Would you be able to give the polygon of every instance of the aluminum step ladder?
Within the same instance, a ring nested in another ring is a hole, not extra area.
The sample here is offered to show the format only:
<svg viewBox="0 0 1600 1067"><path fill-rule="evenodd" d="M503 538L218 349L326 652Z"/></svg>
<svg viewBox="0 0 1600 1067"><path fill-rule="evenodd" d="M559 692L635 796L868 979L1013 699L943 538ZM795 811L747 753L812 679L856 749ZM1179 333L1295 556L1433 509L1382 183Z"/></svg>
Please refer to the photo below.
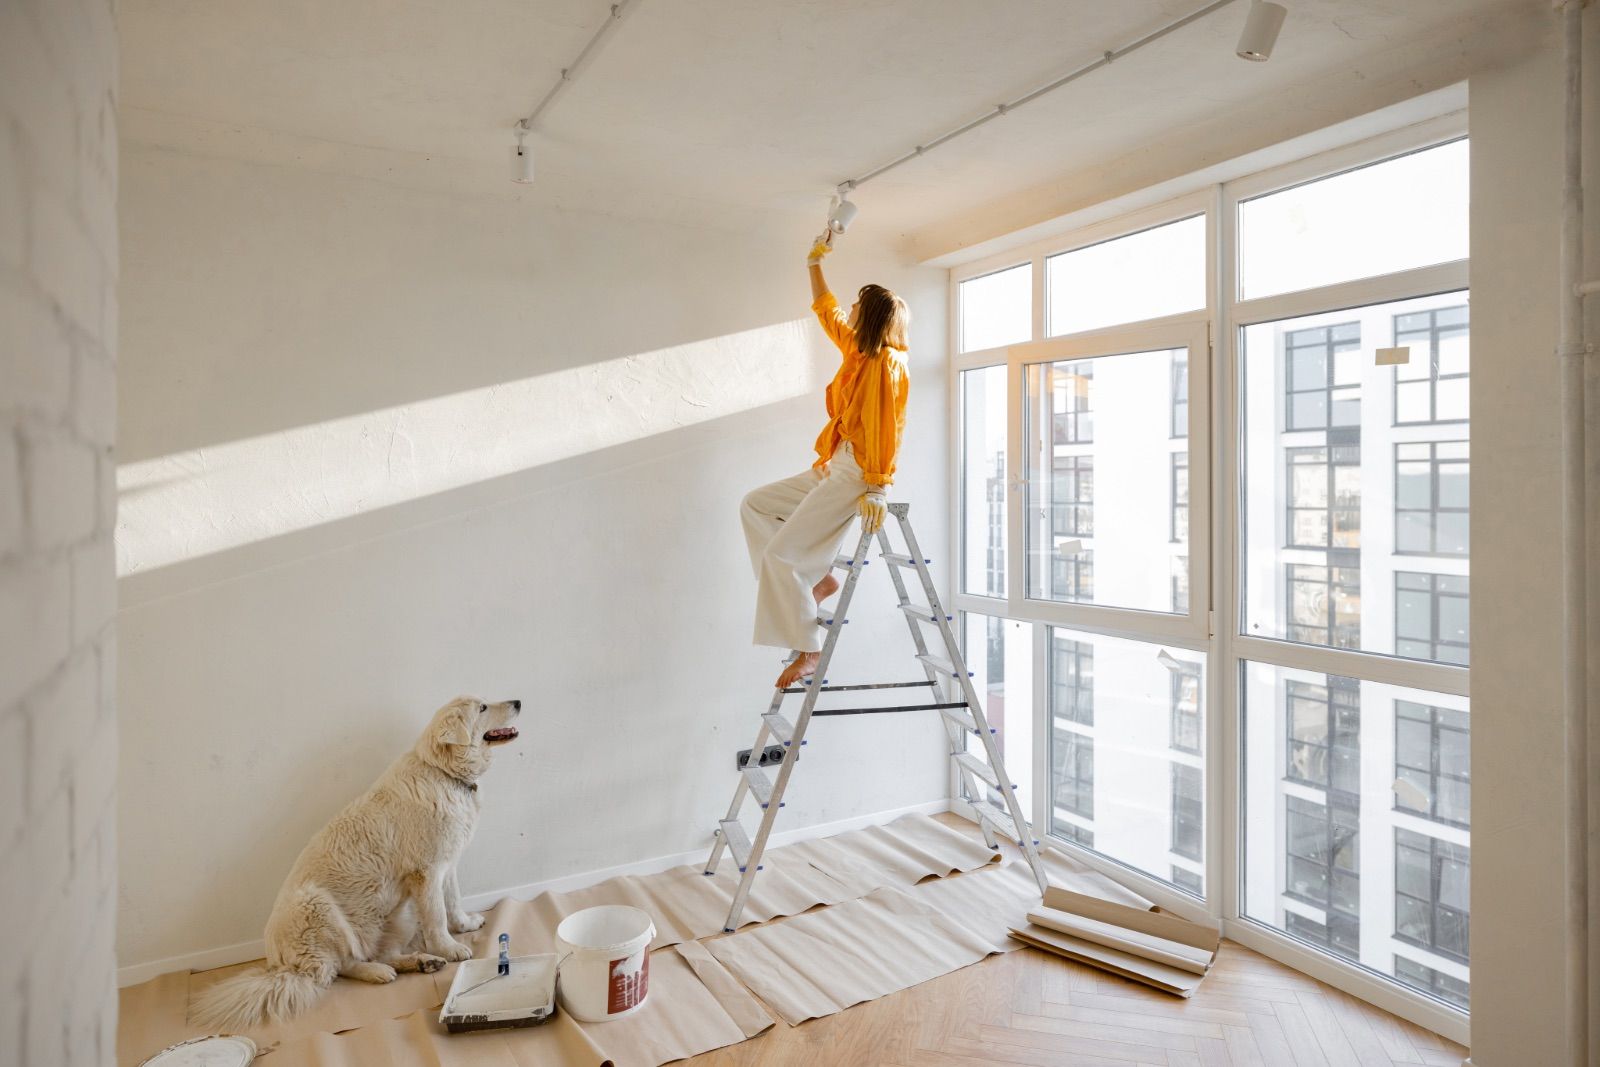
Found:
<svg viewBox="0 0 1600 1067"><path fill-rule="evenodd" d="M859 577L867 564L867 549L874 536L863 530L853 555L835 557L834 568L848 571L834 608L819 608L817 623L827 631L815 674L795 687L776 690L751 748L751 764L744 767L725 818L720 821L704 874L713 875L725 850L730 851L742 875L724 929L736 930L751 889L808 728L813 717L938 710L946 730L950 761L974 802L987 846L997 847L996 831L1019 844L1043 894L1048 882L1033 838L971 679L952 629L953 616L943 613L928 566L931 561L922 556L909 521L909 503L893 503L887 508L898 524L906 551L894 553L886 528L878 530L879 559L888 565L900 611L905 615L924 680L829 686L825 677ZM875 689L929 689L930 702L886 707L817 708L820 695ZM760 822L752 838L739 815L747 797L759 804ZM781 743L785 751L783 760L774 767L755 766L768 743ZM912 569L920 582L926 604L911 601L903 572ZM798 716L791 721L782 714L783 699L792 693L804 695ZM935 629L942 655L931 652L923 627ZM969 732L982 742L982 756L968 750L964 740ZM998 808L986 798L985 789L997 792L1006 807Z"/></svg>

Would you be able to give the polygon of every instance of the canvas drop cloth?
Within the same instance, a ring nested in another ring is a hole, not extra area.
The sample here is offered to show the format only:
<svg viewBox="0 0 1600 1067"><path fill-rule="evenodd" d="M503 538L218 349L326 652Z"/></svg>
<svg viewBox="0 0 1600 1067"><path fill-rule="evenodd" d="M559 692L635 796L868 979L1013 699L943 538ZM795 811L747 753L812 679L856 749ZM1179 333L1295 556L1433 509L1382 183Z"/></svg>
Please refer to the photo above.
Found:
<svg viewBox="0 0 1600 1067"><path fill-rule="evenodd" d="M1000 949L986 939L899 888L883 888L863 897L817 912L707 942L704 947L790 1024L828 1015L970 965Z"/></svg>

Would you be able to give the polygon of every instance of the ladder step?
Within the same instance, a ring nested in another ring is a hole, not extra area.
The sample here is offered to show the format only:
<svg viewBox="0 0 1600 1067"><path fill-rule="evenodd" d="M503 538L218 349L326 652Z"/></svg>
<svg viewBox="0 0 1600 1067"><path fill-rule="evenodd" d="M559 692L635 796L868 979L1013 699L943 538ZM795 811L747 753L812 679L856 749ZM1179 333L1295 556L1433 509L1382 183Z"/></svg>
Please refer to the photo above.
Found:
<svg viewBox="0 0 1600 1067"><path fill-rule="evenodd" d="M964 703L933 703L910 705L849 708L820 708L813 710L812 717L917 711L926 710L938 710L946 712L955 709L964 709L968 706Z"/></svg>
<svg viewBox="0 0 1600 1067"><path fill-rule="evenodd" d="M793 740L794 728L792 724L778 712L764 713L762 717L771 733L779 739L785 746L789 746Z"/></svg>
<svg viewBox="0 0 1600 1067"><path fill-rule="evenodd" d="M751 847L749 838L742 824L736 819L727 819L719 822L719 827L740 871L744 872L749 862Z"/></svg>
<svg viewBox="0 0 1600 1067"><path fill-rule="evenodd" d="M837 617L834 608L819 608L819 613L815 620L818 625L827 626L831 626ZM840 624L847 624L849 619L838 619Z"/></svg>
<svg viewBox="0 0 1600 1067"><path fill-rule="evenodd" d="M984 822L1017 844L1019 848L1023 846L1023 838L1008 813L982 800L974 802L973 806L981 822ZM1037 846L1039 843L1038 839L1032 839L1032 843Z"/></svg>
<svg viewBox="0 0 1600 1067"><path fill-rule="evenodd" d="M835 568L848 568L856 565L854 560L850 557L840 555L835 557L832 566ZM871 560L863 560L860 566L865 566L869 564Z"/></svg>
<svg viewBox="0 0 1600 1067"><path fill-rule="evenodd" d="M941 713L948 719L956 723L965 730L977 733L977 725L966 704L961 702L960 704L940 705Z"/></svg>
<svg viewBox="0 0 1600 1067"><path fill-rule="evenodd" d="M981 759L969 752L961 752L953 755L954 761L980 779L997 789L999 788L999 778L993 769Z"/></svg>
<svg viewBox="0 0 1600 1067"><path fill-rule="evenodd" d="M773 786L772 780L768 776L765 770L758 766L745 766L741 771L745 778L751 791L762 808L767 808L770 804Z"/></svg>
<svg viewBox="0 0 1600 1067"><path fill-rule="evenodd" d="M899 604L899 609L908 616L930 624L938 623L939 617L932 609L926 606L909 603ZM944 621L953 621L953 615L943 615Z"/></svg>
<svg viewBox="0 0 1600 1067"><path fill-rule="evenodd" d="M929 654L920 654L915 658L937 672L952 678L958 678L962 675L949 660ZM970 672L966 672L969 677Z"/></svg>
<svg viewBox="0 0 1600 1067"><path fill-rule="evenodd" d="M907 555L886 552L879 555L881 559L893 566L912 568L918 566L919 560ZM920 564L931 564L931 559L921 559Z"/></svg>
<svg viewBox="0 0 1600 1067"><path fill-rule="evenodd" d="M924 680L917 681L831 686L825 685L821 688L821 692L833 692L856 691L896 688L931 687L936 683ZM809 688L797 687L783 689L786 694L810 692Z"/></svg>

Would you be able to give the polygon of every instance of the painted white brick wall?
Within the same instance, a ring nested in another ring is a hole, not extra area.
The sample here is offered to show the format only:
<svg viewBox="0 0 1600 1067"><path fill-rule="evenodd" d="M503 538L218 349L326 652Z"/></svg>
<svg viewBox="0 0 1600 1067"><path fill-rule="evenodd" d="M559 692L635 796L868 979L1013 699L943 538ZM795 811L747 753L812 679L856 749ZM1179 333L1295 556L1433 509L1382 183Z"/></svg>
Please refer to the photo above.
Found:
<svg viewBox="0 0 1600 1067"><path fill-rule="evenodd" d="M0 969L0 1064L44 1067L112 1064L115 1056L116 763L113 530L115 487L112 447L116 426L116 32L112 0L3 0L0 4L0 942L7 957Z"/></svg>

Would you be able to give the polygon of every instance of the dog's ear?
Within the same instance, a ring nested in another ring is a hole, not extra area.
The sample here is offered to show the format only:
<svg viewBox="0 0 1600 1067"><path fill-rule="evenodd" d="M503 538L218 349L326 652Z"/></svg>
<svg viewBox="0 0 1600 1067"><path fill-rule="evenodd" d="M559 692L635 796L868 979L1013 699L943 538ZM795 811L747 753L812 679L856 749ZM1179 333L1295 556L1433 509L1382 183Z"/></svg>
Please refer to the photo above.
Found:
<svg viewBox="0 0 1600 1067"><path fill-rule="evenodd" d="M473 741L472 724L465 713L457 710L442 723L438 736L440 743L455 746L469 746Z"/></svg>

